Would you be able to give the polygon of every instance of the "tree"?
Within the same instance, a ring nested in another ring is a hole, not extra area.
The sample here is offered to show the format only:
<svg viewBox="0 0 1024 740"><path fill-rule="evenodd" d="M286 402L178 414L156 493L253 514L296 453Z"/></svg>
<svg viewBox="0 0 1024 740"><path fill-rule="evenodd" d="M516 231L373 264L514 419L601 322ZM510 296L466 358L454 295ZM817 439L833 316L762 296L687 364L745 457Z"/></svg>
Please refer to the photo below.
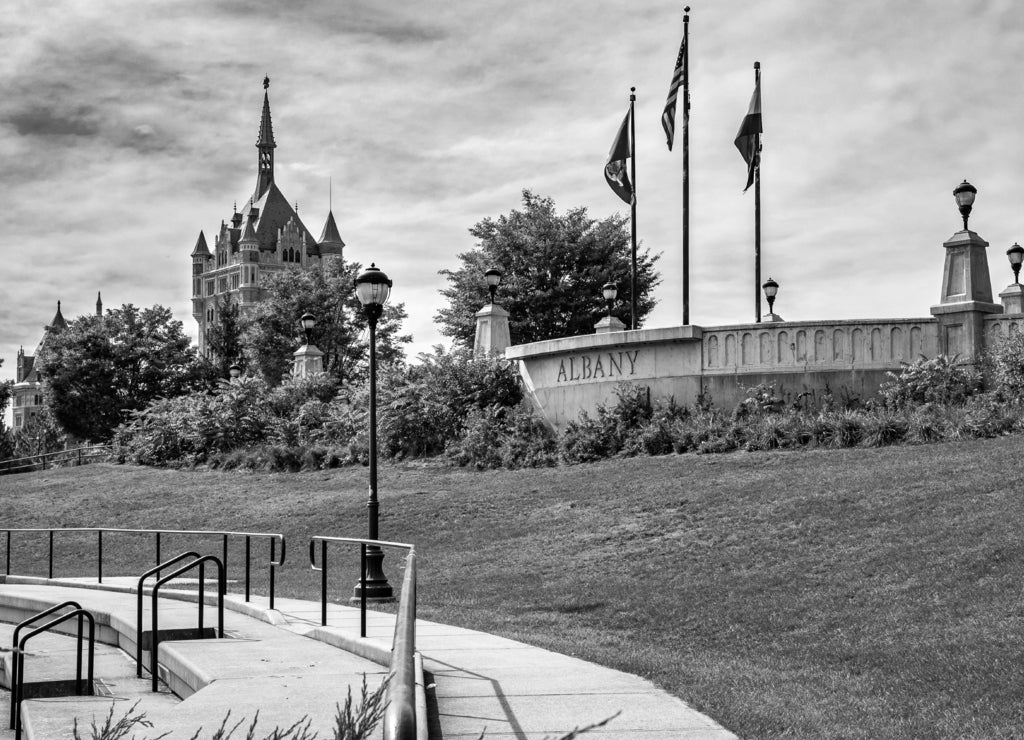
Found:
<svg viewBox="0 0 1024 740"><path fill-rule="evenodd" d="M10 380L0 381L0 459L5 459L13 455L13 439L10 431L5 427L4 419L6 408L13 394L13 388L14 382ZM0 366L2 366L4 360L0 359Z"/></svg>
<svg viewBox="0 0 1024 740"><path fill-rule="evenodd" d="M110 438L115 428L128 419L132 411L143 409L154 399L179 395L204 385L208 380L180 321L173 319L170 309L157 305L142 310L129 304L108 311L103 317L90 315L76 318L64 330L49 334L36 361L42 377L44 398L58 423L70 435L93 441L104 441Z"/></svg>
<svg viewBox="0 0 1024 740"><path fill-rule="evenodd" d="M318 319L311 338L313 344L324 353L324 370L342 383L360 378L368 352L367 322L353 288L354 279L362 269L358 263L331 260L321 268L313 270L286 270L271 277L267 283L264 299L243 315L241 344L247 367L256 370L271 386L289 375L292 355L305 340L297 320L308 311ZM411 336L398 334L406 314L403 304L387 304L376 328L378 361L385 365L405 358L400 344L411 341Z"/></svg>
<svg viewBox="0 0 1024 740"><path fill-rule="evenodd" d="M523 210L514 210L496 220L485 218L469 230L479 241L475 250L457 255L462 264L458 270L440 270L451 286L440 291L450 304L435 315L443 333L462 345L471 347L475 333L475 313L490 299L482 274L493 266L504 273L497 300L510 314L510 333L514 344L591 333L606 309L601 287L608 281L617 283L619 304L613 312L629 325L631 251L628 218L617 214L598 221L588 216L585 207L572 208L563 214L556 214L554 200L523 190ZM651 294L661 280L653 268L660 255L651 255L647 249L638 249L638 327L656 303Z"/></svg>
<svg viewBox="0 0 1024 740"><path fill-rule="evenodd" d="M240 359L242 354L241 336L242 332L238 305L231 299L230 294L223 294L217 301L216 311L218 319L205 332L206 347L211 351L209 359L213 367L212 371L218 378L228 378L230 367Z"/></svg>

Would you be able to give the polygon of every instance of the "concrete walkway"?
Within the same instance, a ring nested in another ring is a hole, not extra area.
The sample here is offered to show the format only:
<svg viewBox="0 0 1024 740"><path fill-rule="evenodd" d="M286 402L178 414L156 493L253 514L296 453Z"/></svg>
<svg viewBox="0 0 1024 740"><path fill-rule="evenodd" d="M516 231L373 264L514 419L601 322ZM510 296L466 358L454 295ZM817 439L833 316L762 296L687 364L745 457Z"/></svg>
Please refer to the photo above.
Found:
<svg viewBox="0 0 1024 740"><path fill-rule="evenodd" d="M737 736L642 678L489 634L418 619L415 639L427 680L426 697L431 740L477 739L486 730L486 740L538 740L557 737L579 727L619 714L606 725L583 736L627 740L723 740ZM390 651L395 615L368 611L366 639L359 637L359 610L347 605L329 604L326 628L320 625L320 603L277 598L272 612L265 598L255 596L249 604L229 593L227 606L239 617L245 615L285 633L311 638L351 653L367 659L378 677ZM274 704L274 696L260 693L260 684L250 675L244 693L215 681L189 699L198 711L200 697L206 710L236 707L235 716L242 716L252 708ZM260 663L266 656L255 650L249 658L268 675L281 673L277 658ZM344 700L344 689L336 684L327 692L317 692L317 699L333 709L335 702ZM20 586L0 583L0 605L11 590ZM286 661L298 683L303 673L294 660ZM212 643L178 643L198 652ZM127 589L127 583L103 583L105 589ZM74 586L96 589L98 584L75 580ZM289 717L301 716L307 709L294 706ZM287 722L285 715L274 712L274 722ZM322 673L310 665L309 678Z"/></svg>

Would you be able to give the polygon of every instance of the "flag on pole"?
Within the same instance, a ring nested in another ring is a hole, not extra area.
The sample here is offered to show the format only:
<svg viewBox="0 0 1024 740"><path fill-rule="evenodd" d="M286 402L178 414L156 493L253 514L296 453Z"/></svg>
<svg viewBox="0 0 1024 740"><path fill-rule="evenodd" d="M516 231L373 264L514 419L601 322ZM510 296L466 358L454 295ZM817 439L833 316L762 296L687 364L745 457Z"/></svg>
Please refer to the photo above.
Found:
<svg viewBox="0 0 1024 740"><path fill-rule="evenodd" d="M668 148L671 152L674 138L676 104L678 91L682 83L683 73L683 67L686 38L685 35L680 46L664 110L662 116L662 124L666 134ZM688 116L688 107L684 100L683 112L684 117Z"/></svg>
<svg viewBox="0 0 1024 740"><path fill-rule="evenodd" d="M760 84L760 71L758 65L754 91L749 106L748 111L743 120L734 142L736 146L748 167L748 174L746 186L744 192L752 185L754 180L755 170L759 164L760 146L760 135L763 131L762 122Z"/></svg>
<svg viewBox="0 0 1024 740"><path fill-rule="evenodd" d="M626 203L632 203L634 196L633 188L628 177L626 167L626 160L631 157L629 129L630 114L628 110L610 150L608 160L604 169L605 178L612 190Z"/></svg>

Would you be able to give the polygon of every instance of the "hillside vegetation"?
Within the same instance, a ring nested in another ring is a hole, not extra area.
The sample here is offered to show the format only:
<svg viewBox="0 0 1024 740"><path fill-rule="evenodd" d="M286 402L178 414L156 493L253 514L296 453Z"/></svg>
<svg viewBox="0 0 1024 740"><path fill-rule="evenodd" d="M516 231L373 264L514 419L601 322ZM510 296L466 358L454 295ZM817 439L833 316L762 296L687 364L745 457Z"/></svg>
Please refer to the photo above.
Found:
<svg viewBox="0 0 1024 740"><path fill-rule="evenodd" d="M421 554L420 614L427 618L493 632L649 677L745 738L993 738L1018 736L1024 726L1024 541L1024 475L1021 436L922 446L638 458L534 470L477 472L426 465L385 465L380 472L381 537L416 543ZM289 558L279 577L279 593L317 599L318 579L307 567L306 546L310 533L361 536L366 530L366 470L360 467L291 474L156 469L99 465L0 478L4 526L115 526L282 531L288 536ZM58 573L94 573L93 539L58 537ZM138 572L152 553L129 558L126 542L105 541L107 572ZM14 548L14 572L46 572L37 557L46 552L42 541ZM348 598L356 571L332 574L332 598ZM397 586L401 567L393 555L384 567Z"/></svg>

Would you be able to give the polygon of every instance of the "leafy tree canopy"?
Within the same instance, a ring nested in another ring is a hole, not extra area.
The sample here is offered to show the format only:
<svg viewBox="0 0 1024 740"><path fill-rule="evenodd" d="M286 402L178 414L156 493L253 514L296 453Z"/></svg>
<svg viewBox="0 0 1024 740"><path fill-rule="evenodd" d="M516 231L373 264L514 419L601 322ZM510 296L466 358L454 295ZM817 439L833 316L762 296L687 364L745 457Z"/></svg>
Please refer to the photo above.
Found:
<svg viewBox="0 0 1024 740"><path fill-rule="evenodd" d="M209 383L205 365L199 362L180 321L174 319L170 309L159 305L141 309L128 303L120 308L108 310L103 317L90 315L77 318L60 331L49 332L36 361L43 379L44 397L57 422L71 435L93 441L108 440L119 424L128 419L132 411L141 409L158 397L176 396Z"/></svg>
<svg viewBox="0 0 1024 740"><path fill-rule="evenodd" d="M354 280L362 268L358 263L331 260L319 270L286 270L269 278L264 299L240 318L241 344L247 368L256 371L272 386L289 375L292 355L305 340L298 319L308 311L318 319L311 338L313 344L322 351L325 371L340 382L356 380L364 375L368 352L367 320L353 289ZM386 305L376 329L378 363L389 364L405 359L401 344L411 341L410 335L400 335L401 321L407 316L403 303Z"/></svg>
<svg viewBox="0 0 1024 740"><path fill-rule="evenodd" d="M441 270L451 286L440 291L450 304L435 315L442 332L464 346L471 346L475 335L475 313L490 299L483 273L494 266L504 273L496 301L508 311L511 339L516 344L591 333L606 310L601 288L608 281L618 284L618 304L612 313L630 325L630 303L631 237L628 218L617 214L598 220L589 217L584 206L558 214L552 199L523 190L523 207L495 219L485 218L469 230L479 242L475 250L458 255L462 267L456 270ZM638 327L654 307L653 289L661 282L653 266L660 255L651 255L647 249L637 248Z"/></svg>

